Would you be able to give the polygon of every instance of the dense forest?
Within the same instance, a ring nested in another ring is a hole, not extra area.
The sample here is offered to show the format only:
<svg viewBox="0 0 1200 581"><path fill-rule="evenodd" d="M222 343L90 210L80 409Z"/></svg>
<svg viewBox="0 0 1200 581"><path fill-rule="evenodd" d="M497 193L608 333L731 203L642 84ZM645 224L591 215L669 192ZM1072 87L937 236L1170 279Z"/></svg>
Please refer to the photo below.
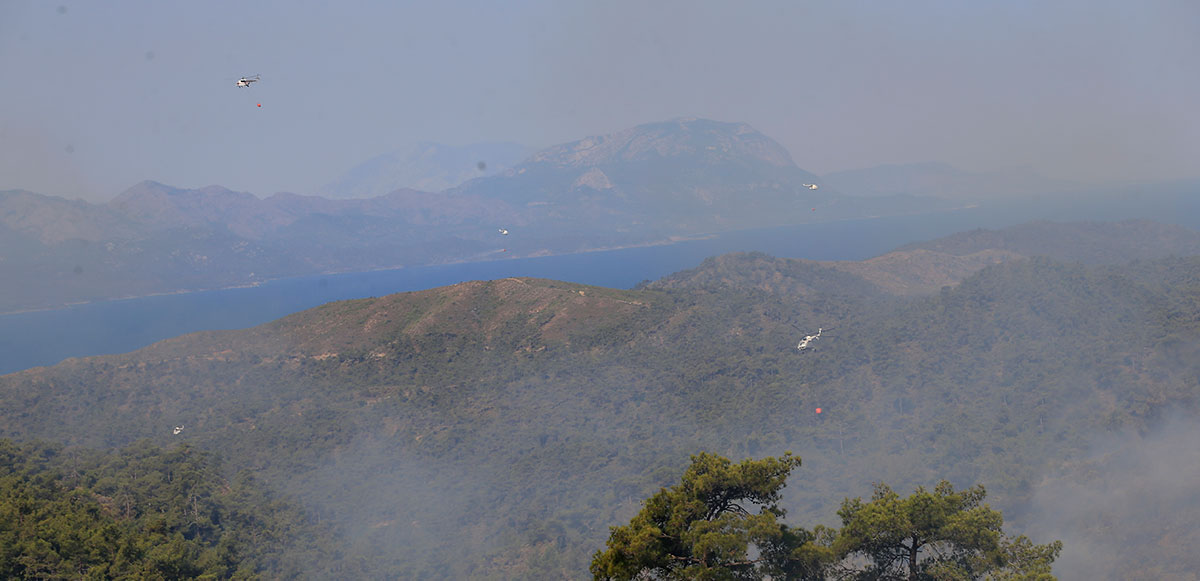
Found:
<svg viewBox="0 0 1200 581"><path fill-rule="evenodd" d="M0 577L7 579L167 579L198 578L221 579L286 578L304 575L353 574L349 563L331 563L332 529L315 522L303 509L264 490L246 471L228 479L215 456L184 444L165 450L143 439L117 452L106 453L39 442L18 443L0 439Z"/></svg>
<svg viewBox="0 0 1200 581"><path fill-rule="evenodd" d="M703 449L734 459L796 452L805 462L779 500L795 523L807 527L833 522L844 498L869 495L881 480L902 491L946 481L962 490L980 483L1016 533L1066 540L1060 566L1081 561L1071 550L1125 540L1119 557L1098 549L1091 561L1113 578L1161 578L1200 568L1185 531L1197 512L1187 495L1142 499L1157 508L1151 514L1098 504L1090 517L1046 522L1040 507L1067 482L1089 495L1113 480L1098 481L1107 447L1138 451L1195 424L1200 388L1200 258L1166 257L1108 265L1014 256L924 296L898 293L832 265L738 253L629 291L534 279L505 279L326 305L244 331L198 333L160 343L130 354L77 359L0 378L0 437L115 450L143 438L220 452L227 471L247 471L260 485L305 505L311 518L338 532L337 539L304 533L340 567L360 563L372 575L417 578L580 578L613 527L629 521L652 493L676 481L692 455ZM796 341L820 328L823 336L801 352Z"/></svg>

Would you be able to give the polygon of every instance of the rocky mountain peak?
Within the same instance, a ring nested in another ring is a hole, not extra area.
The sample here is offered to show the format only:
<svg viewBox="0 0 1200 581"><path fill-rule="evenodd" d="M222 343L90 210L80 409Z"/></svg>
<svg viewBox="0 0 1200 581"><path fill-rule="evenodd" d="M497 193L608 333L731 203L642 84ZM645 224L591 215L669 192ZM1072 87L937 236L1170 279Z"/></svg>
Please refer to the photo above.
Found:
<svg viewBox="0 0 1200 581"><path fill-rule="evenodd" d="M728 123L699 118L680 118L668 121L641 125L612 134L589 137L543 150L532 157L529 163L544 163L567 167L595 167L623 162L646 161L678 157L708 159L713 161L741 158L751 158L776 167L796 167L791 157L783 146L744 123Z"/></svg>

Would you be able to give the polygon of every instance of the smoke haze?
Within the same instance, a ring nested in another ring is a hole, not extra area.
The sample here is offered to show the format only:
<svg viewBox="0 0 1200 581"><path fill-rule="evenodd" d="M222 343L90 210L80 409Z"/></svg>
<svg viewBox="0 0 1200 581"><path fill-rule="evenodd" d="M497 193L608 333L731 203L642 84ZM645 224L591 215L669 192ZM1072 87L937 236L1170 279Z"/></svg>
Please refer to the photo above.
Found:
<svg viewBox="0 0 1200 581"><path fill-rule="evenodd" d="M0 137L4 188L26 188L40 193L107 199L145 178L186 188L215 184L264 196L277 191L311 193L343 172L379 154L422 141L462 145L487 141L513 141L541 147L682 115L745 122L786 145L801 168L820 173L892 163L939 161L973 171L1028 165L1050 177L1095 183L1194 177L1192 162L1200 148L1200 121L1189 101L1200 87L1191 67L1199 44L1200 8L1187 1L970 3L924 0L901 3L684 2L572 4L532 1L501 5L469 1L446 5L401 5L369 3L219 2L172 5L143 1L102 7L85 3L6 2L0 9L0 67L8 78ZM263 79L248 90L233 86L238 76L257 74Z"/></svg>
<svg viewBox="0 0 1200 581"><path fill-rule="evenodd" d="M1063 552L1054 569L1061 579L1140 579L1193 578L1200 565L1200 558L1194 554L1183 563L1175 552L1168 558L1168 547L1200 545L1200 533L1195 526L1200 497L1200 421L1193 417L1176 416L1151 433L1124 432L1097 438L1088 455L1049 479L1039 488L1031 512L1035 516L1029 527L1035 538L1057 538L1065 542ZM1143 557L1143 561L1130 560L1135 553Z"/></svg>

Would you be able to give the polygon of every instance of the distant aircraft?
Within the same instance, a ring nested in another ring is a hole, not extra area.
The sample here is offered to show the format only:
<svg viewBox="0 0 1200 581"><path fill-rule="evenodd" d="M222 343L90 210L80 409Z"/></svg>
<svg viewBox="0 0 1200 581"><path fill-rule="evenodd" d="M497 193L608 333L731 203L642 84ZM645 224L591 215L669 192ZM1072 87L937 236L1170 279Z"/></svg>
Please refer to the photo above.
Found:
<svg viewBox="0 0 1200 581"><path fill-rule="evenodd" d="M498 230L501 235L509 235L509 231L506 229L500 228Z"/></svg>
<svg viewBox="0 0 1200 581"><path fill-rule="evenodd" d="M807 349L810 343L815 340L820 338L823 329L819 327L817 335L809 335L800 341L797 347L799 351L803 351Z"/></svg>
<svg viewBox="0 0 1200 581"><path fill-rule="evenodd" d="M256 75L252 77L241 77L236 83L236 87L249 87L251 84L260 80L260 75Z"/></svg>
<svg viewBox="0 0 1200 581"><path fill-rule="evenodd" d="M179 425L174 428L173 432L174 436L179 434L184 430L184 426L183 425Z"/></svg>
<svg viewBox="0 0 1200 581"><path fill-rule="evenodd" d="M811 190L816 190L820 187L816 184L801 184L805 187Z"/></svg>

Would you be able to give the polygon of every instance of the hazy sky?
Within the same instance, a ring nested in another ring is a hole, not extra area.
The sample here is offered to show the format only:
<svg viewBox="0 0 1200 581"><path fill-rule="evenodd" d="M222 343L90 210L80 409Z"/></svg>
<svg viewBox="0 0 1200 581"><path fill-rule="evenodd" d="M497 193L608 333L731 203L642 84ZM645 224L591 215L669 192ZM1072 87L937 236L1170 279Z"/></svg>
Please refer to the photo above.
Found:
<svg viewBox="0 0 1200 581"><path fill-rule="evenodd" d="M308 193L372 156L425 140L453 144L503 140L541 147L682 115L747 122L787 147L800 167L818 173L890 163L942 161L973 171L1030 165L1048 175L1090 181L1195 178L1200 151L1200 1L915 0L738 2L648 1L308 2L304 1L92 2L0 1L0 189L21 188L49 194L105 200L145 178L187 188L216 184L265 196L278 191ZM234 87L237 77L258 73L263 80L248 90Z"/></svg>

